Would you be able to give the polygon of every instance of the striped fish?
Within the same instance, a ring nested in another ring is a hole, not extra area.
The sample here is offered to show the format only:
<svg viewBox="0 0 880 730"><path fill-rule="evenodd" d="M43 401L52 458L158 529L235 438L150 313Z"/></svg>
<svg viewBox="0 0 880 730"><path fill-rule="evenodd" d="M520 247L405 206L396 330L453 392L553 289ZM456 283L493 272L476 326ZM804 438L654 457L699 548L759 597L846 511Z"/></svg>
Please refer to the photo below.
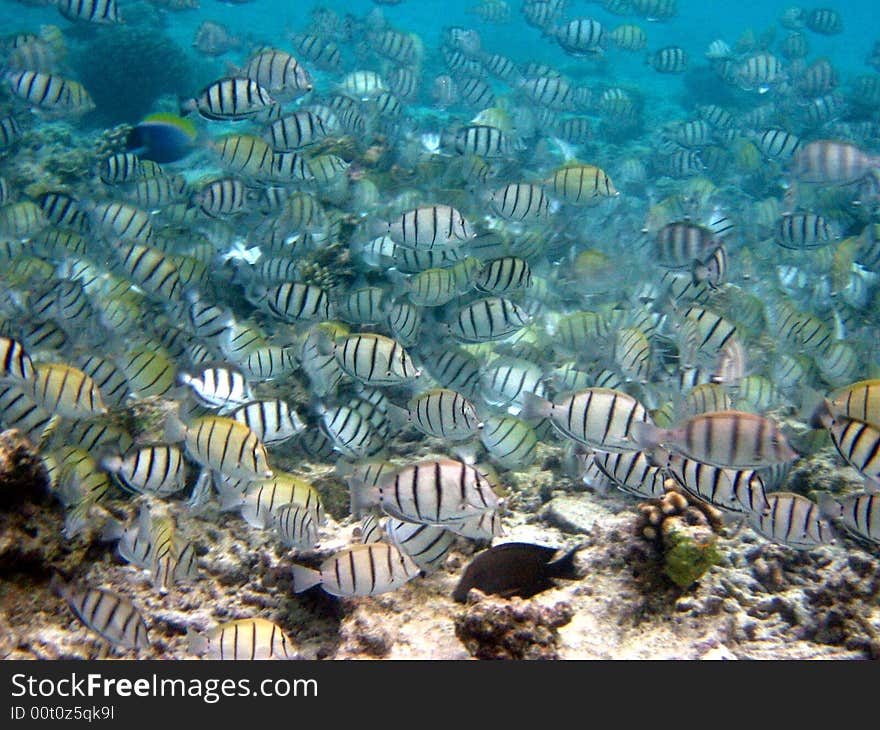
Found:
<svg viewBox="0 0 880 730"><path fill-rule="evenodd" d="M2 368L0 372L0 378L10 378L22 384L28 384L34 381L36 373L34 365L21 343L8 337L0 337L0 364Z"/></svg>
<svg viewBox="0 0 880 730"><path fill-rule="evenodd" d="M299 366L296 357L293 347L275 345L267 345L251 349L245 358L238 363L245 377L253 381L266 382L290 374Z"/></svg>
<svg viewBox="0 0 880 730"><path fill-rule="evenodd" d="M49 113L63 115L83 115L95 109L95 104L90 94L79 82L53 74L30 71L6 72L5 77L14 95L31 105Z"/></svg>
<svg viewBox="0 0 880 730"><path fill-rule="evenodd" d="M191 628L187 630L188 651L206 660L287 660L296 658L293 652L294 644L279 626L263 618L246 618L227 622L207 632L197 633Z"/></svg>
<svg viewBox="0 0 880 730"><path fill-rule="evenodd" d="M479 386L481 364L479 359L467 351L458 347L452 346L438 351L429 350L423 357L427 369L431 376L442 386L462 393L467 397L477 397L476 391Z"/></svg>
<svg viewBox="0 0 880 730"><path fill-rule="evenodd" d="M84 21L96 24L119 24L124 21L115 0L53 0L53 4L66 19L73 21Z"/></svg>
<svg viewBox="0 0 880 730"><path fill-rule="evenodd" d="M229 416L250 428L262 442L268 446L275 445L285 442L304 429L305 425L294 410L284 400L272 399L253 401L240 406L230 413Z"/></svg>
<svg viewBox="0 0 880 730"><path fill-rule="evenodd" d="M726 510L751 514L764 514L770 507L765 494L764 483L759 473L753 470L740 470L720 468L689 459L677 454L670 454L666 467L669 473L683 489L699 499Z"/></svg>
<svg viewBox="0 0 880 730"><path fill-rule="evenodd" d="M320 523L325 516L320 496L316 489L306 480L290 473L280 471L270 479L249 482L242 493L232 492L218 483L218 491L225 492L224 508L240 508L242 516L251 527L266 529L273 525L276 511L285 505L294 504L300 505L313 513L316 523Z"/></svg>
<svg viewBox="0 0 880 730"><path fill-rule="evenodd" d="M77 589L54 578L54 588L84 625L112 644L131 649L149 649L150 645L147 626L139 610L126 599L110 591L96 588Z"/></svg>
<svg viewBox="0 0 880 730"><path fill-rule="evenodd" d="M832 417L861 421L871 424L880 429L880 380L863 380L837 389L830 393L827 399L827 407Z"/></svg>
<svg viewBox="0 0 880 730"><path fill-rule="evenodd" d="M662 497L666 492L664 483L666 478L664 470L653 462L644 451L633 451L618 453L599 451L593 451L593 462L600 472L612 482L616 487L630 495L650 499L657 499Z"/></svg>
<svg viewBox="0 0 880 730"><path fill-rule="evenodd" d="M808 550L835 542L833 527L821 515L819 507L812 501L798 494L785 492L767 493L769 509L763 513L753 513L748 517L751 528L769 540L800 550Z"/></svg>
<svg viewBox="0 0 880 730"><path fill-rule="evenodd" d="M309 111L299 111L282 117L271 124L266 134L265 138L276 152L295 151L323 140L329 133L320 117Z"/></svg>
<svg viewBox="0 0 880 730"><path fill-rule="evenodd" d="M527 467L535 460L538 438L533 428L526 421L514 416L501 416L489 415L484 418L484 425L480 433L480 439L493 461L508 469L519 469Z"/></svg>
<svg viewBox="0 0 880 730"><path fill-rule="evenodd" d="M528 421L547 418L560 433L575 441L604 451L621 452L638 450L639 446L635 441L633 429L638 422L650 425L650 417L644 406L633 397L623 392L607 388L593 387L575 393L555 403L526 392L521 417Z"/></svg>
<svg viewBox="0 0 880 730"><path fill-rule="evenodd" d="M327 343L322 343L323 348L329 350L325 354L333 353L340 368L350 376L368 385L393 385L406 382L419 377L422 372L415 367L409 353L394 340L378 334L359 333L336 338L328 348Z"/></svg>
<svg viewBox="0 0 880 730"><path fill-rule="evenodd" d="M700 414L689 419L680 427L675 429L660 429L649 424L635 427L634 437L642 448L652 449L660 445L678 452L696 461L724 468L741 469L756 469L795 460L799 456L789 446L785 437L775 422L760 415L739 411L728 410Z"/></svg>
<svg viewBox="0 0 880 730"><path fill-rule="evenodd" d="M490 294L504 294L530 288L532 284L531 268L526 260L517 257L509 256L487 261L482 267L474 280L475 288Z"/></svg>
<svg viewBox="0 0 880 730"><path fill-rule="evenodd" d="M165 395L173 388L175 381L175 368L173 359L160 347L146 347L134 349L117 359L116 363L126 378L129 394L139 398Z"/></svg>
<svg viewBox="0 0 880 730"><path fill-rule="evenodd" d="M153 445L138 448L122 456L117 455L105 457L100 463L101 468L113 474L128 488L136 492L153 494L160 497L166 497L183 489L185 485L185 468L182 451L177 447L170 445Z"/></svg>
<svg viewBox="0 0 880 730"><path fill-rule="evenodd" d="M411 399L407 405L409 418L415 427L427 435L454 441L464 440L476 435L483 425L478 416L476 405L456 391L447 389L437 389L427 391Z"/></svg>
<svg viewBox="0 0 880 730"><path fill-rule="evenodd" d="M83 419L106 414L108 409L103 402L100 391L94 381L81 370L65 364L40 363L36 365L33 379L29 386L28 394L32 397L36 405L51 413L71 419Z"/></svg>
<svg viewBox="0 0 880 730"><path fill-rule="evenodd" d="M664 226L658 232L655 238L655 252L659 264L672 267L680 267L691 266L694 261L705 261L720 244L712 230L704 226L686 221L675 221Z"/></svg>
<svg viewBox="0 0 880 730"><path fill-rule="evenodd" d="M819 499L819 504L822 514L829 519L841 521L847 529L856 535L874 543L880 542L880 494L852 494L837 500L828 493L822 493Z"/></svg>
<svg viewBox="0 0 880 730"><path fill-rule="evenodd" d="M98 175L102 181L108 184L117 184L130 182L139 178L141 174L140 161L136 154L128 152L122 152L108 156L99 163L98 170Z"/></svg>
<svg viewBox="0 0 880 730"><path fill-rule="evenodd" d="M224 363L202 367L198 372L193 374L182 372L178 375L178 382L190 388L198 402L209 408L218 409L222 412L226 411L253 400L253 394L242 371L237 367Z"/></svg>
<svg viewBox="0 0 880 730"><path fill-rule="evenodd" d="M432 525L419 525L394 519L387 518L384 529L389 541L410 557L419 568L427 574L440 568L455 541L455 533L445 528Z"/></svg>
<svg viewBox="0 0 880 730"><path fill-rule="evenodd" d="M358 485L352 496L353 506L358 509L378 501L383 510L392 517L415 523L441 525L460 521L499 508L499 499L486 475L474 467L459 461L443 459L416 462L400 468L393 472L383 476L378 486L378 493Z"/></svg>
<svg viewBox="0 0 880 730"><path fill-rule="evenodd" d="M463 306L454 312L446 325L449 333L458 340L469 342L483 342L505 338L520 330L531 321L531 316L519 305L503 297L490 297L480 299Z"/></svg>
<svg viewBox="0 0 880 730"><path fill-rule="evenodd" d="M39 446L49 437L56 426L57 420L51 413L39 407L27 393L24 385L8 383L0 383L0 424L7 429L18 429L33 444Z"/></svg>
<svg viewBox="0 0 880 730"><path fill-rule="evenodd" d="M657 71L661 73L684 73L688 67L688 55L681 47L675 46L668 46L660 49L649 55L646 62L650 65Z"/></svg>
<svg viewBox="0 0 880 730"><path fill-rule="evenodd" d="M325 320L330 319L330 301L326 290L318 286L296 282L291 283L287 282L267 288L260 298L262 306L273 315L286 322Z"/></svg>
<svg viewBox="0 0 880 730"><path fill-rule="evenodd" d="M108 239L122 239L128 242L139 244L138 251L152 242L154 232L151 216L145 211L126 203L116 202L94 204L90 209L90 218L92 225L96 228Z"/></svg>
<svg viewBox="0 0 880 730"><path fill-rule="evenodd" d="M827 245L840 238L835 225L820 215L812 213L801 212L782 215L776 226L774 240L781 247L794 250L811 250Z"/></svg>
<svg viewBox="0 0 880 730"><path fill-rule="evenodd" d="M375 456L385 448L385 441L371 424L369 419L354 408L347 406L339 406L334 408L325 409L322 414L321 424L324 431L332 441L336 449L346 457L354 459L363 459Z"/></svg>
<svg viewBox="0 0 880 730"><path fill-rule="evenodd" d="M830 432L832 441L841 457L867 479L876 482L880 482L880 429L868 423L841 417L837 417L830 423Z"/></svg>
<svg viewBox="0 0 880 730"><path fill-rule="evenodd" d="M504 407L514 404L522 406L524 392L530 392L540 397L545 395L543 369L538 365L526 359L502 356L492 361L483 371L481 378L482 398L491 406Z"/></svg>
<svg viewBox="0 0 880 730"><path fill-rule="evenodd" d="M313 88L310 74L292 55L284 51L276 49L268 49L256 54L249 59L242 72L244 76L254 81L264 90L280 99L289 101L305 94Z"/></svg>
<svg viewBox="0 0 880 730"><path fill-rule="evenodd" d="M274 154L272 148L263 140L253 135L245 134L231 134L210 145L217 155L222 167L231 174L236 174L255 179L270 179L273 172Z"/></svg>
<svg viewBox="0 0 880 730"><path fill-rule="evenodd" d="M607 173L597 166L572 163L557 169L549 179L545 182L551 194L562 202L574 205L585 205L593 203L598 198L619 196L619 193Z"/></svg>
<svg viewBox="0 0 880 730"><path fill-rule="evenodd" d="M206 416L197 419L187 426L173 428L170 436L178 435L182 429L187 454L195 461L204 466L232 478L257 479L271 479L274 471L269 467L265 446L248 427L232 419L216 416Z"/></svg>
<svg viewBox="0 0 880 730"><path fill-rule="evenodd" d="M649 341L642 330L636 327L627 327L619 330L614 344L613 355L614 361L626 377L641 382L647 382L650 369L650 357L651 353Z"/></svg>
<svg viewBox="0 0 880 730"><path fill-rule="evenodd" d="M504 187L494 191L490 195L491 207L497 215L507 220L531 223L546 218L550 212L550 201L541 186L529 183L510 183Z"/></svg>
<svg viewBox="0 0 880 730"><path fill-rule="evenodd" d="M183 116L196 110L204 118L217 121L236 121L250 118L276 103L269 92L253 79L242 77L224 77L207 86L194 98L182 103L181 112Z"/></svg>
<svg viewBox="0 0 880 730"><path fill-rule="evenodd" d="M490 125L472 124L461 127L455 134L452 145L456 153L460 155L474 155L486 159L494 159L508 156L512 150L513 143L502 130Z"/></svg>
<svg viewBox="0 0 880 730"><path fill-rule="evenodd" d="M396 243L401 246L418 250L430 250L452 246L458 246L475 236L469 223L457 209L447 205L424 205L405 212L396 220L387 224L386 234Z"/></svg>
<svg viewBox="0 0 880 730"><path fill-rule="evenodd" d="M197 194L193 196L192 201L202 212L212 217L230 216L243 212L246 207L246 190L243 182L235 178L222 178L213 181L204 186Z"/></svg>
<svg viewBox="0 0 880 730"><path fill-rule="evenodd" d="M299 550L312 550L316 548L318 537L315 511L300 504L290 503L276 507L273 513L274 521L273 526L284 544L291 548Z"/></svg>
<svg viewBox="0 0 880 730"><path fill-rule="evenodd" d="M368 544L354 545L338 552L323 562L319 570L312 570L295 564L293 568L294 593L299 593L319 584L331 595L346 597L371 596L394 590L418 575L421 571L414 561L397 547L381 542L375 542Z"/></svg>
<svg viewBox="0 0 880 730"><path fill-rule="evenodd" d="M421 313L418 307L408 302L394 302L388 309L386 322L394 338L405 347L409 347L418 343L422 326Z"/></svg>

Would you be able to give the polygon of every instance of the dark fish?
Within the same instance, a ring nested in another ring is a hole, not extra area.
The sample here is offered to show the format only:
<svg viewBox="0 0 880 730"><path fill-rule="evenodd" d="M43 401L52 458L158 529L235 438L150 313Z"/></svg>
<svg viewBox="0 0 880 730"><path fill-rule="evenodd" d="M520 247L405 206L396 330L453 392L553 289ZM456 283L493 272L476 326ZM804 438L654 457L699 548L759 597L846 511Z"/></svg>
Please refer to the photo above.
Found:
<svg viewBox="0 0 880 730"><path fill-rule="evenodd" d="M127 149L137 154L141 159L150 160L161 164L177 161L187 156L195 147L197 133L193 124L174 114L164 113L156 113L148 116L131 130L126 141Z"/></svg>
<svg viewBox="0 0 880 730"><path fill-rule="evenodd" d="M465 603L470 588L476 588L484 593L499 595L504 597L517 596L528 598L554 586L551 578L577 579L577 574L574 563L574 556L584 545L577 545L556 560L551 559L559 551L555 548L528 543L511 542L495 546L478 554L466 568L452 595L455 601Z"/></svg>

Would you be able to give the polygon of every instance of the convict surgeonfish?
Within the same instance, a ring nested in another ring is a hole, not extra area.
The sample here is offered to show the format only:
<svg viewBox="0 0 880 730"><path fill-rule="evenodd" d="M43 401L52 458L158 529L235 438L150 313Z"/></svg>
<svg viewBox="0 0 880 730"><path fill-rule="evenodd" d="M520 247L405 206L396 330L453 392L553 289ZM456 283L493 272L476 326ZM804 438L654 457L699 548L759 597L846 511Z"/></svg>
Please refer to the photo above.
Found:
<svg viewBox="0 0 880 730"><path fill-rule="evenodd" d="M293 642L278 625L264 618L247 618L230 621L208 631L200 633L190 627L187 632L189 652L204 659L219 660L286 660L295 658Z"/></svg>
<svg viewBox="0 0 880 730"><path fill-rule="evenodd" d="M323 562L318 571L295 564L293 571L294 592L299 593L320 584L328 594L345 597L373 596L396 589L421 573L417 564L405 553L395 546L381 542L374 542L367 544L353 545L338 552Z"/></svg>
<svg viewBox="0 0 880 730"><path fill-rule="evenodd" d="M416 462L383 475L377 486L372 488L362 483L352 482L352 500L353 512L377 504L389 515L398 519L421 524L448 525L497 509L500 501L487 474L475 467L459 461L443 459Z"/></svg>
<svg viewBox="0 0 880 730"><path fill-rule="evenodd" d="M760 415L739 411L728 410L699 414L688 419L682 426L675 429L661 429L650 424L635 426L635 439L644 448L651 449L659 445L675 450L696 461L724 468L760 468L793 461L798 457L775 422Z"/></svg>
<svg viewBox="0 0 880 730"><path fill-rule="evenodd" d="M80 589L65 583L56 577L53 584L55 590L67 603L76 616L89 628L109 643L123 648L145 650L151 648L146 623L140 611L128 600L108 590L95 588L86 588Z"/></svg>

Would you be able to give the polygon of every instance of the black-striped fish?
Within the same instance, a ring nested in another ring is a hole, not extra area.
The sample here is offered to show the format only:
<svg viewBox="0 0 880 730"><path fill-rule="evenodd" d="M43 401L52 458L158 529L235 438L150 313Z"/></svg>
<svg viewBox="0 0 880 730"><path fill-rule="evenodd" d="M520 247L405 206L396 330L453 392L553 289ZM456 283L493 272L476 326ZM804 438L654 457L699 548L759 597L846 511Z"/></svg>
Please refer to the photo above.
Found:
<svg viewBox="0 0 880 730"><path fill-rule="evenodd" d="M355 460L373 457L380 453L385 447L385 441L377 430L373 427L368 418L360 413L357 409L345 405L332 408L328 408L323 411L321 423L323 430L332 441L336 450L345 456Z"/></svg>
<svg viewBox="0 0 880 730"><path fill-rule="evenodd" d="M676 429L660 429L650 424L635 426L634 436L641 448L652 449L659 445L681 453L693 460L724 468L741 469L755 469L793 461L798 457L775 422L760 415L739 411L728 410L706 413L693 416Z"/></svg>
<svg viewBox="0 0 880 730"><path fill-rule="evenodd" d="M140 611L128 600L108 590L93 588L78 589L55 578L52 583L54 588L84 625L112 644L126 648L146 650L150 648L147 626Z"/></svg>
<svg viewBox="0 0 880 730"><path fill-rule="evenodd" d="M319 344L319 350L324 350L323 354L333 354L340 368L350 376L368 385L393 385L406 382L419 377L421 373L415 366L410 355L394 340L382 335L367 333L359 333L338 337L327 344L326 340Z"/></svg>
<svg viewBox="0 0 880 730"><path fill-rule="evenodd" d="M321 141L328 135L328 131L320 117L309 111L298 111L274 121L269 128L266 139L277 152L286 151L294 151Z"/></svg>
<svg viewBox="0 0 880 730"><path fill-rule="evenodd" d="M22 384L30 384L36 376L34 365L21 343L9 337L0 337L0 364L2 368L0 372L0 378L10 378Z"/></svg>
<svg viewBox="0 0 880 730"><path fill-rule="evenodd" d="M492 294L504 294L530 288L532 284L531 268L525 259L511 256L486 261L474 279L474 284L479 290Z"/></svg>
<svg viewBox="0 0 880 730"><path fill-rule="evenodd" d="M630 495L644 498L655 499L662 497L666 492L664 484L666 477L664 470L653 462L646 452L640 451L633 451L617 453L601 451L593 451L593 462L600 472L610 480L616 487Z"/></svg>
<svg viewBox="0 0 880 730"><path fill-rule="evenodd" d="M852 494L838 499L827 493L821 493L818 503L822 514L828 519L841 521L847 529L856 535L874 543L880 542L880 495L874 493L868 494Z"/></svg>
<svg viewBox="0 0 880 730"><path fill-rule="evenodd" d="M41 363L35 366L34 376L28 386L28 393L37 405L51 413L72 419L82 419L107 414L107 408L103 402L100 391L92 378L77 368L61 363Z"/></svg>
<svg viewBox="0 0 880 730"><path fill-rule="evenodd" d="M484 418L484 424L480 434L480 439L493 461L508 469L518 469L525 468L535 460L538 439L534 429L526 421L514 416L503 416L489 415Z"/></svg>
<svg viewBox="0 0 880 730"><path fill-rule="evenodd" d="M53 4L66 19L73 21L84 21L97 24L119 24L124 21L115 0L53 0Z"/></svg>
<svg viewBox="0 0 880 730"><path fill-rule="evenodd" d="M474 301L454 311L447 323L448 333L457 339L466 342L483 342L506 338L524 327L531 321L531 317L526 310L511 300L501 297L489 297Z"/></svg>
<svg viewBox="0 0 880 730"><path fill-rule="evenodd" d="M405 212L398 218L387 225L386 233L398 245L419 250L432 250L445 247L458 246L474 237L470 224L459 211L451 206L438 204L421 206Z"/></svg>
<svg viewBox="0 0 880 730"><path fill-rule="evenodd" d="M280 100L289 101L305 94L313 88L311 76L305 68L290 54L285 51L274 49L268 49L260 52L251 57L242 71L244 77L251 79L267 92Z"/></svg>
<svg viewBox="0 0 880 730"><path fill-rule="evenodd" d="M234 121L248 119L265 110L275 103L269 92L253 79L242 77L224 77L205 87L196 97L181 104L181 113L185 115L196 110L205 119L220 121Z"/></svg>
<svg viewBox="0 0 880 730"><path fill-rule="evenodd" d="M427 435L454 441L464 440L476 435L483 425L477 414L477 408L475 404L456 391L447 389L433 389L414 397L407 404L408 417L414 426Z"/></svg>
<svg viewBox="0 0 880 730"><path fill-rule="evenodd" d="M651 425L650 417L644 406L636 399L624 392L611 389L594 387L577 392L557 402L552 402L526 392L521 417L527 420L547 418L560 433L573 440L600 450L614 452L639 450L640 446L635 439L633 429L636 423Z"/></svg>
<svg viewBox="0 0 880 730"><path fill-rule="evenodd" d="M315 511L297 503L289 503L276 508L273 513L275 529L284 544L289 547L300 550L313 550L317 546L318 534Z"/></svg>
<svg viewBox="0 0 880 730"><path fill-rule="evenodd" d="M396 589L421 573L417 564L405 553L395 546L381 542L375 542L368 544L354 545L340 551L324 561L318 571L297 565L293 567L294 592L299 593L320 584L324 590L332 595L348 597L373 596Z"/></svg>
<svg viewBox="0 0 880 730"><path fill-rule="evenodd" d="M195 373L180 372L178 376L178 382L190 388L198 401L206 407L222 411L227 411L253 400L253 395L243 372L237 367L224 363L203 367Z"/></svg>
<svg viewBox="0 0 880 730"><path fill-rule="evenodd" d="M228 415L234 419L249 427L265 445L275 445L285 442L304 429L305 425L301 420L295 410L288 405L285 401L277 399L252 401L238 407Z"/></svg>
<svg viewBox="0 0 880 730"><path fill-rule="evenodd" d="M445 528L432 525L420 525L391 518L387 518L384 527L388 540L409 556L422 571L429 573L437 569L441 566L455 541L455 533Z"/></svg>
<svg viewBox="0 0 880 730"><path fill-rule="evenodd" d="M767 493L769 509L762 513L752 513L749 517L749 523L752 528L767 539L800 550L808 550L825 545L833 544L836 540L834 531L830 523L822 518L820 509L814 502L798 494L786 492Z"/></svg>
<svg viewBox="0 0 880 730"><path fill-rule="evenodd" d="M653 67L657 72L675 74L684 73L688 67L688 55L680 46L667 46L659 49L647 57L646 63Z"/></svg>
<svg viewBox="0 0 880 730"><path fill-rule="evenodd" d="M95 109L95 104L91 96L82 84L71 79L67 79L55 74L27 71L11 71L6 73L5 77L14 95L31 105L48 113L73 116L85 114Z"/></svg>
<svg viewBox="0 0 880 730"><path fill-rule="evenodd" d="M385 512L393 517L414 523L441 525L458 522L498 508L500 501L485 473L474 467L459 461L444 459L436 459L409 464L383 476L378 485L378 489L371 489L362 484L353 485L352 503L355 510L378 503Z"/></svg>
<svg viewBox="0 0 880 730"><path fill-rule="evenodd" d="M230 418L215 416L204 416L187 425L173 422L169 425L169 438L174 442L183 439L187 453L194 461L229 477L255 480L272 478L273 472L269 466L265 446L247 426Z"/></svg>
<svg viewBox="0 0 880 730"><path fill-rule="evenodd" d="M113 474L128 488L137 492L153 494L160 497L165 497L181 490L185 485L185 466L182 452L178 447L170 445L151 445L137 448L123 455L107 456L100 461L101 468Z"/></svg>
<svg viewBox="0 0 880 730"><path fill-rule="evenodd" d="M287 660L296 658L293 652L294 643L279 626L266 619L257 617L233 620L208 631L199 633L190 628L187 632L188 649L190 653L209 660Z"/></svg>
<svg viewBox="0 0 880 730"><path fill-rule="evenodd" d="M666 464L667 470L681 487L692 495L717 507L730 511L751 514L764 514L770 507L765 494L763 480L756 470L741 470L721 468L699 462L677 454L670 454Z"/></svg>

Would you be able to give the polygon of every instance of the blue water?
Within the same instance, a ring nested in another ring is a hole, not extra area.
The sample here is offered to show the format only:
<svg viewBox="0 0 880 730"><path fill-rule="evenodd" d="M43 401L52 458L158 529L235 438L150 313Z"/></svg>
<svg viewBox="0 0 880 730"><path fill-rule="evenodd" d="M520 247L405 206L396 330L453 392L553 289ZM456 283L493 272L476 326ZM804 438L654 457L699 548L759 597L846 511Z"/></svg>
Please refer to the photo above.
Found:
<svg viewBox="0 0 880 730"><path fill-rule="evenodd" d="M737 3L708 0L678 0L678 17L664 23L650 23L632 16L624 18L607 13L600 4L571 0L565 18L588 16L595 17L610 29L621 23L639 23L648 31L649 49L671 44L680 45L699 60L712 39L724 38L731 46L748 27L758 33L770 26L776 26L778 39L788 32L776 23L783 10L795 4L788 0L741 0ZM397 6L381 6L381 11L393 26L421 34L427 48L436 48L442 26L461 25L479 30L485 47L492 51L503 52L515 59L535 59L562 66L572 66L573 60L522 20L519 0L512 0L513 22L507 26L487 23L466 10L475 4L474 0L406 0ZM246 34L265 43L289 47L285 37L289 31L302 30L308 23L312 8L330 8L342 16L348 13L361 17L379 7L368 0L351 0L332 2L289 2L285 0L261 0L239 5L230 5L211 0L202 0L200 9L167 13L168 31L186 50L190 48L195 30L203 20L209 19L225 24L236 33ZM864 60L874 41L880 38L876 1L824 3L838 10L844 17L844 33L826 38L809 32L810 57L829 56L844 78L867 71ZM72 25L52 8L34 8L7 0L0 2L0 25L8 33L37 30L41 24L50 23L65 28ZM612 70L623 81L664 86L667 82L641 65L641 59L616 51L612 55ZM230 60L242 60L230 55L212 63L222 72ZM123 13L130 2L119 0Z"/></svg>

